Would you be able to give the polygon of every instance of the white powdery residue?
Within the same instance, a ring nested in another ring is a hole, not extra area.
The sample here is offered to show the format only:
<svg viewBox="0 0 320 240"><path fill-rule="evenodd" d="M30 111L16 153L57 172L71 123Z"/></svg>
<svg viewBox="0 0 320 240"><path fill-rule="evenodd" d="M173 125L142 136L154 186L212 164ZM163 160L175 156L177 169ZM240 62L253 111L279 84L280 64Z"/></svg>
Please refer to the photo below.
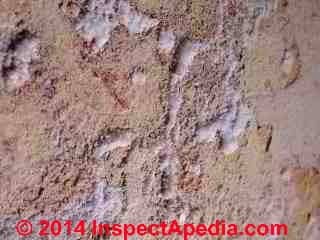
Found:
<svg viewBox="0 0 320 240"><path fill-rule="evenodd" d="M163 31L160 33L159 44L160 53L162 53L166 55L170 55L170 53L174 50L176 41L176 37L173 32L165 31Z"/></svg>
<svg viewBox="0 0 320 240"><path fill-rule="evenodd" d="M168 173L169 173L170 163L169 159L167 158L161 163L160 167L160 171L164 171Z"/></svg>
<svg viewBox="0 0 320 240"><path fill-rule="evenodd" d="M176 153L174 149L174 148L169 140L167 140L167 141L163 146L160 152L159 153L165 154L164 157L164 158L160 165L160 170L163 171L164 171L171 175L177 172L175 171L176 167Z"/></svg>
<svg viewBox="0 0 320 240"><path fill-rule="evenodd" d="M26 82L30 80L31 76L29 71L29 67L27 65L23 64L24 65L20 65L18 69L15 71L11 72L8 76L6 83L6 87L9 92L13 91L22 87L26 84Z"/></svg>
<svg viewBox="0 0 320 240"><path fill-rule="evenodd" d="M105 187L103 183L98 183L94 195L96 201L95 208L93 214L93 218L99 221L101 221L103 218L104 213L105 209L105 198L104 187Z"/></svg>
<svg viewBox="0 0 320 240"><path fill-rule="evenodd" d="M38 39L25 39L18 45L16 49L11 56L11 62L10 64L14 66L14 70L9 72L6 81L6 87L8 91L12 91L19 88L23 87L27 81L30 81L31 77L30 68L30 64L40 59L39 48L40 44Z"/></svg>
<svg viewBox="0 0 320 240"><path fill-rule="evenodd" d="M180 51L180 55L178 61L178 65L176 71L173 75L171 81L171 87L170 85L171 92L169 102L170 111L169 114L169 121L167 131L167 138L169 138L173 128L175 127L178 113L180 109L183 102L182 94L181 92L182 82L184 78L187 74L192 63L193 59L204 47L204 45L200 43L186 42Z"/></svg>
<svg viewBox="0 0 320 240"><path fill-rule="evenodd" d="M195 164L197 165L193 165L191 170L194 175L196 176L200 176L201 174L201 168L200 164Z"/></svg>
<svg viewBox="0 0 320 240"><path fill-rule="evenodd" d="M266 0L249 0L248 3L248 8L251 13L251 14L265 16L268 14L268 10L272 3ZM279 1L274 1L274 8L277 9L277 6Z"/></svg>
<svg viewBox="0 0 320 240"><path fill-rule="evenodd" d="M225 80L225 102L229 105L228 110L224 113L216 120L212 123L199 129L198 132L198 141L203 142L216 142L220 136L223 140L222 145L223 143L222 149L225 154L231 154L236 151L239 147L237 139L246 129L249 122L252 118L252 114L247 107L241 104L241 98L239 92L233 88L233 86L231 83L231 79L236 70L237 64L234 60L230 68Z"/></svg>
<svg viewBox="0 0 320 240"><path fill-rule="evenodd" d="M132 77L132 83L137 86L141 86L145 85L146 81L146 75L144 73L140 72L135 72Z"/></svg>
<svg viewBox="0 0 320 240"><path fill-rule="evenodd" d="M211 124L203 127L198 130L198 140L201 142L213 142L217 140L216 138L218 134L223 138L224 142L229 142L232 137L233 126L235 121L237 117L237 104L240 96L234 96L234 91L232 87L229 83L232 76L236 68L236 64L232 64L228 73L226 76L225 85L225 101L230 105L228 109L220 118L216 120Z"/></svg>
<svg viewBox="0 0 320 240"><path fill-rule="evenodd" d="M96 191L94 195L95 199L95 203L93 215L92 214L92 219L94 219L98 221L98 222L102 222L108 220L110 220L121 213L122 205L122 194L120 190L115 189L111 187L107 187L105 183L101 182L97 184L97 186Z"/></svg>
<svg viewBox="0 0 320 240"><path fill-rule="evenodd" d="M249 108L248 106L244 105L240 105L239 110L238 117L236 122L234 126L233 132L234 138L240 136L245 130L248 126L248 124L253 118L253 113Z"/></svg>
<svg viewBox="0 0 320 240"><path fill-rule="evenodd" d="M115 6L116 0L111 0L106 2L105 0L91 0L89 6L89 12L85 16L79 23L75 29L80 32L83 38L88 42L94 42L98 49L103 47L109 40L111 36L112 31L120 24L116 16L115 10Z"/></svg>
<svg viewBox="0 0 320 240"><path fill-rule="evenodd" d="M125 134L115 137L110 137L107 141L106 143L105 143L101 146L95 151L95 157L98 159L102 159L105 155L118 148L122 148L130 146L135 137L134 136L133 134L129 133L125 133Z"/></svg>
<svg viewBox="0 0 320 240"><path fill-rule="evenodd" d="M201 142L214 142L218 139L217 138L218 135L223 138L223 144L224 146L229 146L233 142L233 132L234 124L236 120L237 116L237 111L236 113L235 109L231 109L230 112L229 112L225 114L217 120L214 123L204 127L200 128L198 132L198 140Z"/></svg>
<svg viewBox="0 0 320 240"><path fill-rule="evenodd" d="M199 42L186 42L180 51L179 63L177 69L176 74L181 76L183 78L188 72L189 68L191 65L194 58L199 52L201 50L205 48L207 46Z"/></svg>
<svg viewBox="0 0 320 240"><path fill-rule="evenodd" d="M33 61L38 60L40 59L39 48L40 43L38 39L26 39L20 43L17 47L16 52L15 50L14 56L18 59L23 63L29 64Z"/></svg>
<svg viewBox="0 0 320 240"><path fill-rule="evenodd" d="M185 224L187 221L190 215L190 210L187 206L186 210L185 208L184 211L180 214L179 219L179 224Z"/></svg>
<svg viewBox="0 0 320 240"><path fill-rule="evenodd" d="M171 143L170 139L166 139L168 140L162 144L160 148L156 149L156 150L155 154L159 156L160 155L162 156L162 160L160 163L159 170L163 173L165 173L165 175L170 176L170 181L168 184L172 187L168 187L168 188L165 192L161 193L160 194L161 197L169 198L173 198L175 197L177 193L176 189L171 186L177 186L178 184L178 169L179 163L177 155L175 149ZM159 182L155 181L154 181L156 185Z"/></svg>
<svg viewBox="0 0 320 240"><path fill-rule="evenodd" d="M123 1L111 0L107 1L103 0L91 0L89 4L88 12L79 22L76 29L87 42L92 43L98 50L104 47L106 43L108 43L115 28L121 24L127 27L130 34L143 33L158 25L159 21L151 18L145 15L139 13L131 7L127 1L121 0Z"/></svg>
<svg viewBox="0 0 320 240"><path fill-rule="evenodd" d="M65 218L65 219L69 219L74 221L78 221L82 219L86 219L88 221L97 220L97 222L105 223L115 221L116 217L120 215L122 210L124 197L122 189L109 186L104 182L98 182L96 186L95 192L86 198L72 202L65 207L59 214Z"/></svg>
<svg viewBox="0 0 320 240"><path fill-rule="evenodd" d="M153 19L145 15L139 13L131 7L127 1L120 1L119 4L119 9L120 23L127 27L129 32L129 33L134 34L139 33L143 33L158 25L159 23L158 19Z"/></svg>
<svg viewBox="0 0 320 240"><path fill-rule="evenodd" d="M248 124L251 120L253 115L252 114L248 107L244 105L241 105L237 111L236 117L233 121L233 125L230 125L229 130L228 132L225 132L224 137L224 141L223 150L226 155L231 154L236 151L239 147L239 145L237 141L237 139L245 130L248 126Z"/></svg>

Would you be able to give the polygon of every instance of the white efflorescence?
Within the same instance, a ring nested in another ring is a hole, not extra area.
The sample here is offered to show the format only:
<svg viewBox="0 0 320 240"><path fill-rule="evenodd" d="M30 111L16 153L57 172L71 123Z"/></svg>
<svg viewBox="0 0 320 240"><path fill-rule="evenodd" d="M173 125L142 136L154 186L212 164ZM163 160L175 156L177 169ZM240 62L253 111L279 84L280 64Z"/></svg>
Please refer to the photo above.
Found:
<svg viewBox="0 0 320 240"><path fill-rule="evenodd" d="M116 0L111 0L107 2L103 0L92 0L89 4L88 9L88 13L84 17L79 23L76 28L81 34L84 39L89 42L95 41L97 48L102 48L109 40L111 36L112 31L118 26L119 22L116 17L115 6Z"/></svg>
<svg viewBox="0 0 320 240"><path fill-rule="evenodd" d="M127 27L128 30L130 34L143 33L148 31L152 28L158 25L159 21L151 18L138 12L131 7L127 1L119 1L119 18L120 24L122 24Z"/></svg>
<svg viewBox="0 0 320 240"><path fill-rule="evenodd" d="M18 46L16 50L13 54L13 60L14 64L17 68L10 73L9 73L7 81L7 89L10 91L17 89L25 85L25 83L31 79L30 68L29 70L30 66L31 63L40 59L39 50L39 42L38 40L34 40L26 39Z"/></svg>
<svg viewBox="0 0 320 240"><path fill-rule="evenodd" d="M96 190L94 195L95 201L95 206L93 212L92 218L100 222L103 222L107 220L112 221L114 221L117 216L121 214L122 206L123 195L122 191L118 188L114 188L109 186L106 186L106 184L102 182L101 182L97 184Z"/></svg>
<svg viewBox="0 0 320 240"><path fill-rule="evenodd" d="M100 147L99 146L95 152L95 157L98 159L102 159L107 155L114 150L121 148L129 147L133 141L135 137L133 134L129 133L124 133L124 134L117 136L109 136L105 142Z"/></svg>
<svg viewBox="0 0 320 240"><path fill-rule="evenodd" d="M172 76L171 83L171 92L169 102L170 109L169 116L169 120L167 133L168 139L171 132L172 134L173 129L176 125L177 116L183 102L182 92L181 91L182 83L190 68L192 64L194 58L199 52L205 48L204 44L197 42L186 42L181 49L178 61L178 65L176 71ZM174 136L178 137L178 134L174 134Z"/></svg>
<svg viewBox="0 0 320 240"><path fill-rule="evenodd" d="M30 68L31 64L40 60L40 55L39 51L40 47L40 43L38 39L32 38L26 38L18 42L11 50L9 47L10 42L7 42L6 46L2 46L0 49L0 66L1 75L0 79L2 83L2 88L5 88L6 91L11 92L24 86L27 82L31 81L31 75Z"/></svg>
<svg viewBox="0 0 320 240"><path fill-rule="evenodd" d="M157 25L159 21L137 12L134 8L131 7L127 1L121 1L111 0L107 1L103 0L91 0L89 3L88 11L86 15L81 19L76 27L76 29L87 42L93 43L97 50L101 49L108 43L115 28L120 25L124 25L128 30L130 34L142 33L146 32Z"/></svg>
<svg viewBox="0 0 320 240"><path fill-rule="evenodd" d="M98 182L95 189L94 193L89 196L88 198L72 202L62 211L62 215L68 219L76 221L83 219L85 219L89 222L93 220L103 223L115 221L117 216L119 216L123 207L124 193L120 188L116 188L108 185L103 182Z"/></svg>
<svg viewBox="0 0 320 240"><path fill-rule="evenodd" d="M236 70L237 65L235 60L230 66L228 73L225 80L225 102L228 103L228 107L226 111L217 119L216 119L206 126L203 127L198 130L198 142L213 142L217 141L220 136L222 139L222 150L226 155L234 153L239 147L238 141L238 137L245 131L249 123L252 119L253 113L249 109L249 108L241 103L241 96L239 92L233 88L233 86L231 83L231 79Z"/></svg>
<svg viewBox="0 0 320 240"><path fill-rule="evenodd" d="M169 31L163 31L160 33L159 42L159 51L161 54L170 55L174 50L176 43L176 37L174 33Z"/></svg>
<svg viewBox="0 0 320 240"><path fill-rule="evenodd" d="M145 84L147 80L147 78L145 74L141 72L137 71L139 72L135 72L132 77L132 83L137 86L141 86L145 85Z"/></svg>

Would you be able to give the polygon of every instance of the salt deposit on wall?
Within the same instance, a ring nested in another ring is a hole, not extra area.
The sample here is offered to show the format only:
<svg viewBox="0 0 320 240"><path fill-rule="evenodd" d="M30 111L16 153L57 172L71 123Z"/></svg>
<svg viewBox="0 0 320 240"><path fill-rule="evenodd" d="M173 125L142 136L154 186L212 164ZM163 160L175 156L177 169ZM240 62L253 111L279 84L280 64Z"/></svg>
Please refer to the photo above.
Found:
<svg viewBox="0 0 320 240"><path fill-rule="evenodd" d="M111 37L112 33L120 24L125 26L128 30L130 34L137 34L146 32L157 25L159 21L151 18L138 12L130 6L127 1L120 1L112 0L108 1L100 0L91 0L89 3L88 11L85 16L81 18L76 28L81 35L87 42L94 43L94 45L98 50L104 47L106 43L108 43Z"/></svg>
<svg viewBox="0 0 320 240"><path fill-rule="evenodd" d="M39 40L31 37L26 37L19 41L14 37L9 41L3 41L0 39L3 45L0 49L0 83L1 81L0 87L1 87L10 92L20 88L24 86L27 82L31 80L31 74L30 70L31 64L39 60L40 59L39 50L40 46L39 44Z"/></svg>

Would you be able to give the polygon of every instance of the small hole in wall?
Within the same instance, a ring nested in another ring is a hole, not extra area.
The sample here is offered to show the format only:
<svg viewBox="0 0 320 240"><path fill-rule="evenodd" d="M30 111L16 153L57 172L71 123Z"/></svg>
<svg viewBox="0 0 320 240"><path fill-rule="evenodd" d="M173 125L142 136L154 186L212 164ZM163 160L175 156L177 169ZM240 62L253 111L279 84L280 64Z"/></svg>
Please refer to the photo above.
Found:
<svg viewBox="0 0 320 240"><path fill-rule="evenodd" d="M285 174L285 173L287 170L287 168L283 167L282 169L281 167L280 173L281 175Z"/></svg>
<svg viewBox="0 0 320 240"><path fill-rule="evenodd" d="M282 7L288 7L289 4L287 0L283 0L282 3Z"/></svg>
<svg viewBox="0 0 320 240"><path fill-rule="evenodd" d="M217 190L218 192L222 190L223 186L223 184L219 184L217 187Z"/></svg>
<svg viewBox="0 0 320 240"><path fill-rule="evenodd" d="M308 213L306 217L307 218L307 222L310 222L311 218L311 213Z"/></svg>

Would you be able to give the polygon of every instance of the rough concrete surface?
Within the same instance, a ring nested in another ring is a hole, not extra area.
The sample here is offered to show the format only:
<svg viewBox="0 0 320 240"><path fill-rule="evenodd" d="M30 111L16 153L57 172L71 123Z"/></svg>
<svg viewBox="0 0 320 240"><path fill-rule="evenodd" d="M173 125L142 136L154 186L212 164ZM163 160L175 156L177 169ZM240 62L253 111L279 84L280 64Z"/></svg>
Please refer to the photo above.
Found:
<svg viewBox="0 0 320 240"><path fill-rule="evenodd" d="M181 223L211 223L217 218L242 225L249 223L285 223L290 227L287 237L257 239L320 240L320 54L320 0L57 0L0 0L0 239L19 239L14 228L16 221L23 218L34 221L44 218L51 219L94 220L115 223L150 223L177 219ZM78 239L61 235L58 239ZM24 239L41 239L34 235ZM249 239L242 235L233 239ZM92 239L89 233L84 239Z"/></svg>

